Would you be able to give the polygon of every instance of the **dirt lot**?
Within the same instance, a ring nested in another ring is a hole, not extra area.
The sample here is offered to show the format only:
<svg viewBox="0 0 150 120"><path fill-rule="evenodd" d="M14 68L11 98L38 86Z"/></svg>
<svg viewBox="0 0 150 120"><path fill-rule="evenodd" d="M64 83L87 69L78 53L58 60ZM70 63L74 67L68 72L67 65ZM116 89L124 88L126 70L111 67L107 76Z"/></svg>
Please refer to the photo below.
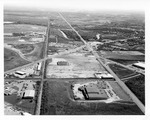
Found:
<svg viewBox="0 0 150 120"><path fill-rule="evenodd" d="M29 62L21 58L18 54L18 53L15 52L11 50L4 48L4 71L12 69L16 67L18 67L29 63Z"/></svg>
<svg viewBox="0 0 150 120"><path fill-rule="evenodd" d="M142 113L138 108L136 105L131 105L114 103L110 103L108 104L104 103L90 102L91 103L78 102L72 101L70 98L70 94L67 94L70 92L68 92L70 88L70 83L64 82L48 81L50 82L46 81L44 83L42 98L41 115L137 115L141 115Z"/></svg>
<svg viewBox="0 0 150 120"><path fill-rule="evenodd" d="M95 77L94 74L95 73L101 71L105 71L103 67L96 61L95 57L90 55L88 56L84 55L86 54L78 53L74 53L67 55L59 56L59 58L56 58L52 59L52 62L47 65L46 77L49 78L88 78ZM56 63L54 62L58 59L58 61L65 60L70 64L65 66L57 65L57 61Z"/></svg>

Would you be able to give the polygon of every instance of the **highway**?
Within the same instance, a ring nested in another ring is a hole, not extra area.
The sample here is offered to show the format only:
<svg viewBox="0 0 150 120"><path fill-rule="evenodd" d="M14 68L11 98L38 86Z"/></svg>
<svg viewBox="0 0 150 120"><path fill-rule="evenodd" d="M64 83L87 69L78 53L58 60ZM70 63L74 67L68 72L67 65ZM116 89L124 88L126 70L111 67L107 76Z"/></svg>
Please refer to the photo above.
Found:
<svg viewBox="0 0 150 120"><path fill-rule="evenodd" d="M106 59L105 60L102 56L100 59L100 57L97 53L97 52L93 50L93 49L81 36L71 25L60 13L59 14L64 21L66 21L66 22L75 33L76 33L86 46L89 51L91 51L96 58L103 67L111 74L112 74L115 79L122 88L132 99L137 105L141 110L144 114L145 112L145 107L141 102L132 92L124 83L124 82L121 81L115 73L111 70L107 64Z"/></svg>
<svg viewBox="0 0 150 120"><path fill-rule="evenodd" d="M48 44L49 46L48 42L50 34L50 21L48 21L48 25L46 33L45 43L44 54L43 52L44 58L46 60L43 61L42 70L42 75L40 87L38 96L37 101L36 107L35 110L35 115L40 115L40 111L42 98L43 85L44 81L45 71L45 67L46 61L48 50Z"/></svg>

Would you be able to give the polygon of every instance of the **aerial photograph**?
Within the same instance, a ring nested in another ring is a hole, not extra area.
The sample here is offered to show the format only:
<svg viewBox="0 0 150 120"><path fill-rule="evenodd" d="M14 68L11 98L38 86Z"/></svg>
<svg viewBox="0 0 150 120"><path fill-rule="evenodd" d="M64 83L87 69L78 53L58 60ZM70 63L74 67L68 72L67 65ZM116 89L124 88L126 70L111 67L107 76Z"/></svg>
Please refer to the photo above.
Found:
<svg viewBox="0 0 150 120"><path fill-rule="evenodd" d="M28 1L8 0L3 8L3 22L4 66L4 115L19 115L23 116L30 115L99 115L145 115L145 14L144 10L131 9L127 7L118 6L118 9L113 9L113 3L112 5L112 9L105 9L105 6L99 3L94 3L98 0L90 0L89 4L81 6L78 4L79 0L72 2L73 6L66 7L72 3L68 0L61 0L66 3L56 5L56 1L49 4L48 0L45 2L40 1L33 5L34 0ZM87 8L92 1L94 2L92 7ZM85 0L81 0L81 4L85 2ZM120 8L127 8L121 10ZM135 2L135 0L130 1Z"/></svg>

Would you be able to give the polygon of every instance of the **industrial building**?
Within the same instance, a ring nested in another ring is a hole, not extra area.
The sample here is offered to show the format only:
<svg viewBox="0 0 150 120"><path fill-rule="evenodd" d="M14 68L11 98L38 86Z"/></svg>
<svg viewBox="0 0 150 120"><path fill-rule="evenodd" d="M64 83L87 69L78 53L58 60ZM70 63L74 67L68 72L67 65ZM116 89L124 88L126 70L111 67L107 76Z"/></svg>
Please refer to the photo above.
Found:
<svg viewBox="0 0 150 120"><path fill-rule="evenodd" d="M68 66L70 64L66 61L59 61L58 60L57 65L62 66Z"/></svg>
<svg viewBox="0 0 150 120"><path fill-rule="evenodd" d="M35 95L35 90L25 90L25 92L23 94L22 98L25 99L33 99Z"/></svg>
<svg viewBox="0 0 150 120"><path fill-rule="evenodd" d="M25 72L20 71L16 71L14 74L14 76L21 78L25 78L27 76Z"/></svg>
<svg viewBox="0 0 150 120"><path fill-rule="evenodd" d="M97 73L93 74L95 75L95 77L103 79L114 79L114 78L111 74L107 73L103 73L99 72L101 73Z"/></svg>
<svg viewBox="0 0 150 120"><path fill-rule="evenodd" d="M90 85L85 85L79 88L80 92L81 90L83 94L85 98L85 99L92 100L104 100L108 99L108 97L104 89L99 89L96 84L88 84Z"/></svg>
<svg viewBox="0 0 150 120"><path fill-rule="evenodd" d="M143 62L137 62L139 63L134 63L132 66L139 68L144 70L145 68L145 63Z"/></svg>

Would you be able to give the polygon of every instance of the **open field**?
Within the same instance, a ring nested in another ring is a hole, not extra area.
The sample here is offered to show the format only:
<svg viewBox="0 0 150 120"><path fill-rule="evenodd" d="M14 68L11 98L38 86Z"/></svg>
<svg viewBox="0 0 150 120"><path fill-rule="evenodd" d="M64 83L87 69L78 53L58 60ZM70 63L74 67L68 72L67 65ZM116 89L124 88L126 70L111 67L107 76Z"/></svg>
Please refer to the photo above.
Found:
<svg viewBox="0 0 150 120"><path fill-rule="evenodd" d="M136 61L144 61L145 59L145 55L141 53L134 51L136 52L132 51L131 50L131 54L130 51L120 51L120 54L119 52L111 51L99 51L101 52L97 52L101 55L101 54L106 58L116 60L121 60Z"/></svg>
<svg viewBox="0 0 150 120"><path fill-rule="evenodd" d="M121 98L119 99L123 99L121 100L128 102L132 102L131 98L127 95L119 85L117 82L112 81L108 81L111 86L116 94Z"/></svg>
<svg viewBox="0 0 150 120"><path fill-rule="evenodd" d="M23 24L27 24L36 25L47 26L47 22L48 18L46 14L44 12L29 10L24 11L24 12L19 11L15 10L17 11L9 10L4 10L4 21L10 21L20 24L18 23Z"/></svg>
<svg viewBox="0 0 150 120"><path fill-rule="evenodd" d="M29 63L29 62L21 58L18 54L18 53L15 52L11 50L4 48L4 71L12 69L16 67L18 67Z"/></svg>
<svg viewBox="0 0 150 120"><path fill-rule="evenodd" d="M33 46L36 46L34 51L30 54L30 53L24 56L31 61L33 61L38 60L43 58L43 52L44 42L40 42L42 43L37 43Z"/></svg>
<svg viewBox="0 0 150 120"><path fill-rule="evenodd" d="M95 57L91 55L89 55L85 53L72 53L72 54L60 56L56 58L53 58L51 62L48 63L46 70L46 77L49 78L91 78L91 77L95 78L94 73L102 71L105 71L105 69L97 62ZM62 61L62 60L67 62L69 64L67 65L57 65L57 61Z"/></svg>
<svg viewBox="0 0 150 120"><path fill-rule="evenodd" d="M139 74L137 73L136 72L123 67L116 64L114 64L110 63L109 66L114 73L121 79L132 76Z"/></svg>
<svg viewBox="0 0 150 120"><path fill-rule="evenodd" d="M4 37L4 43L9 43L7 44L11 43L9 44L14 43L18 42L19 37Z"/></svg>
<svg viewBox="0 0 150 120"><path fill-rule="evenodd" d="M135 77L127 80L125 83L129 88L138 98L145 106L145 76L144 75L140 75L142 76Z"/></svg>
<svg viewBox="0 0 150 120"><path fill-rule="evenodd" d="M84 102L79 102L73 101L70 97L70 93L72 92L69 92L70 87L70 83L64 82L57 82L55 81L51 82L45 81L44 84L43 88L42 101L41 111L41 115L137 115L135 114L141 115L142 113L136 105L121 104L117 103L111 103L105 104L107 103L91 102L86 103Z"/></svg>
<svg viewBox="0 0 150 120"><path fill-rule="evenodd" d="M35 48L36 47L32 44L21 44L17 45L19 44L14 45L12 44L13 47L20 50L22 52L20 53L26 54L32 52Z"/></svg>
<svg viewBox="0 0 150 120"><path fill-rule="evenodd" d="M7 24L9 25L4 25L4 33L16 33L27 32L31 31L36 32L45 32L46 31L46 27L34 25L22 24Z"/></svg>

